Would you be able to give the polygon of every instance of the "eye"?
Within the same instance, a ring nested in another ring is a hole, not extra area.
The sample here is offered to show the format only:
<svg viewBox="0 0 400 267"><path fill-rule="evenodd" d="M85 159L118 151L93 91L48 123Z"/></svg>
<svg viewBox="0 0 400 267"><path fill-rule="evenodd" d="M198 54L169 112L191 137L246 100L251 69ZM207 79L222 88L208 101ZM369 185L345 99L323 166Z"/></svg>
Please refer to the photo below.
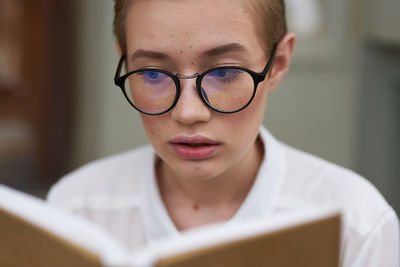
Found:
<svg viewBox="0 0 400 267"><path fill-rule="evenodd" d="M225 69L221 69L214 71L214 72L213 74L217 77L221 78L226 76L227 72Z"/></svg>
<svg viewBox="0 0 400 267"><path fill-rule="evenodd" d="M231 69L228 68L224 69L217 69L212 71L207 74L207 76L212 78L217 79L223 82L229 82L234 80L244 71L242 71L238 69Z"/></svg>
<svg viewBox="0 0 400 267"><path fill-rule="evenodd" d="M154 71L148 71L150 72L146 72L145 74L148 78L153 79L157 79L159 75L159 73Z"/></svg>
<svg viewBox="0 0 400 267"><path fill-rule="evenodd" d="M145 81L145 82L150 83L161 83L168 79L169 76L167 74L157 71L144 71L140 73L143 77Z"/></svg>

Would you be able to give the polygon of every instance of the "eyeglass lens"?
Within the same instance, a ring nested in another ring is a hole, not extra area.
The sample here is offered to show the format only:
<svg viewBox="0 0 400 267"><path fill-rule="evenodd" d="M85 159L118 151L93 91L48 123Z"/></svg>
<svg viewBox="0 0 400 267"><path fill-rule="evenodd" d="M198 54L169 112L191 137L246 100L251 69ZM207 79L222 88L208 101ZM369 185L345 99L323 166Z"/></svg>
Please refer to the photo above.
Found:
<svg viewBox="0 0 400 267"><path fill-rule="evenodd" d="M176 87L173 78L164 73L156 71L144 71L130 75L125 81L125 88L126 94L134 106L143 111L149 113L161 113L169 109L173 105L176 93Z"/></svg>
<svg viewBox="0 0 400 267"><path fill-rule="evenodd" d="M201 91L204 98L212 107L222 111L229 112L240 109L246 105L250 100L253 94L254 84L252 76L245 71L238 69L219 69L208 72L203 78L201 84Z"/></svg>
<svg viewBox="0 0 400 267"><path fill-rule="evenodd" d="M230 112L238 110L244 107L251 100L254 89L254 82L252 76L244 70L232 68L220 68L208 72L204 75L201 81L201 93L204 100L211 106L216 109L226 112ZM144 112L156 114L161 113L169 109L174 103L177 91L174 79L168 74L158 71L145 70L147 71L138 72L131 75L125 80L125 88L126 94L133 105Z"/></svg>

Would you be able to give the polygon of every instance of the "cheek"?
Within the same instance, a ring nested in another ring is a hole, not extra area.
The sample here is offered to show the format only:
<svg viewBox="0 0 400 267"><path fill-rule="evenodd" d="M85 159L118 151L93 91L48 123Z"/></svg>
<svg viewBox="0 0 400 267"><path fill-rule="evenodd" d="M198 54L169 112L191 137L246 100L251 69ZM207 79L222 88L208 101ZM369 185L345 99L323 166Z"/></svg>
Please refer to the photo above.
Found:
<svg viewBox="0 0 400 267"><path fill-rule="evenodd" d="M238 113L224 116L219 122L222 127L221 127L224 131L229 133L231 143L234 144L236 148L242 150L243 148L252 144L258 134L260 125L262 124L264 112L266 104L266 96L259 94L247 108Z"/></svg>
<svg viewBox="0 0 400 267"><path fill-rule="evenodd" d="M162 115L160 116L152 116L141 114L140 113L141 120L146 133L149 140L155 146L157 142L163 140L162 135L164 131L165 133L165 125L164 120Z"/></svg>
<svg viewBox="0 0 400 267"><path fill-rule="evenodd" d="M245 130L241 128L244 128L252 129L257 128L257 130L262 122L266 105L267 99L267 93L266 88L259 87L255 96L253 100L248 107L241 111L228 118L231 124L234 124L237 129Z"/></svg>
<svg viewBox="0 0 400 267"><path fill-rule="evenodd" d="M252 116L256 118L254 120L259 121L256 123L261 124L263 119L267 103L268 96L269 92L268 89L270 88L264 84L260 84L265 86L259 86L256 93L255 97L253 101L250 105L249 108L250 116Z"/></svg>
<svg viewBox="0 0 400 267"><path fill-rule="evenodd" d="M152 119L146 116L141 114L140 116L142 121L143 126L146 132L149 137L155 135L155 129L154 129L156 125Z"/></svg>

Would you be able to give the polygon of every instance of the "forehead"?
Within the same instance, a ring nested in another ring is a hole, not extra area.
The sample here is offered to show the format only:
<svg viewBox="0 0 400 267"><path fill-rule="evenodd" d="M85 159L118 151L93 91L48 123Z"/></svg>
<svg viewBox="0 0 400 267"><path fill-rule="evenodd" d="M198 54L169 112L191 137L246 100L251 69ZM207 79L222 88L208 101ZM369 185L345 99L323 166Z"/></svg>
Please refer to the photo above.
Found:
<svg viewBox="0 0 400 267"><path fill-rule="evenodd" d="M186 49L190 48L194 50L212 46L220 45L222 43L239 43L251 49L259 48L262 49L261 38L257 34L256 28L253 22L251 10L248 6L248 1L238 0L136 0L130 6L127 14L126 23L126 28L127 46L128 52L137 49Z"/></svg>

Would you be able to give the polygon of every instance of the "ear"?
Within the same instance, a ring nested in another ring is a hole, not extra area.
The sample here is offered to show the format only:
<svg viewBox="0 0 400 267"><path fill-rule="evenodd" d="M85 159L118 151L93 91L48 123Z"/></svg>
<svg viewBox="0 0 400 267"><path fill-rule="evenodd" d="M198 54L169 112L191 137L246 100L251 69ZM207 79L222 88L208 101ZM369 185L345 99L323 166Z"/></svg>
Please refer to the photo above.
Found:
<svg viewBox="0 0 400 267"><path fill-rule="evenodd" d="M116 41L115 46L120 57L121 57L123 53L121 48L118 42L117 43Z"/></svg>
<svg viewBox="0 0 400 267"><path fill-rule="evenodd" d="M293 53L295 44L296 38L295 34L291 33L287 33L281 40L278 44L274 61L271 69L268 76L269 76L269 91L275 90L279 85L283 79L289 68Z"/></svg>

